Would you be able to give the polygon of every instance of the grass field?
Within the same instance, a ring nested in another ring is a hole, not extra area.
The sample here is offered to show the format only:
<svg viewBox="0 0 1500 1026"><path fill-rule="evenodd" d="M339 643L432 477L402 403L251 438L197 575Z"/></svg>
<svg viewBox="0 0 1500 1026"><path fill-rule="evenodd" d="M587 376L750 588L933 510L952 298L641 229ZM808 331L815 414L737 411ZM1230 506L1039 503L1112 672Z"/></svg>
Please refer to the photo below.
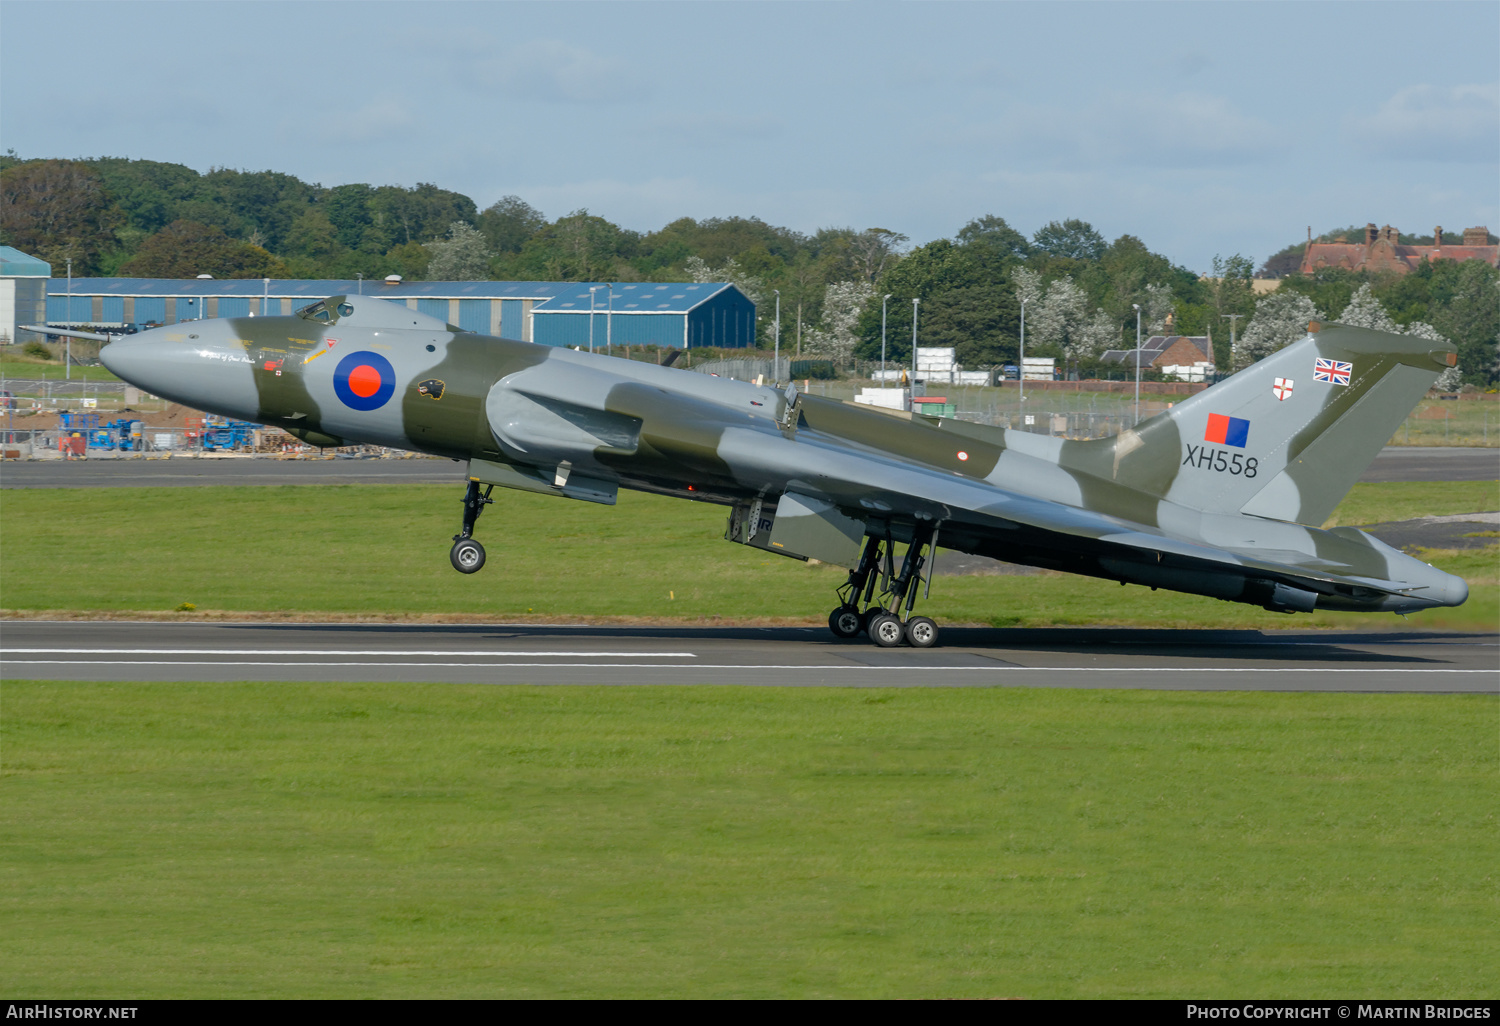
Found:
<svg viewBox="0 0 1500 1026"><path fill-rule="evenodd" d="M120 382L119 378L101 365L73 366L70 373L61 361L42 361L13 357L0 361L0 377L30 380L62 380L66 378L76 381Z"/></svg>
<svg viewBox="0 0 1500 1026"><path fill-rule="evenodd" d="M1494 951L1500 836L1495 797L1497 704L1493 696L1213 694L1001 689L560 688L317 684L91 684L10 682L0 691L4 802L0 802L0 991L10 997L803 996L1020 997L1494 997L1500 978Z"/></svg>
<svg viewBox="0 0 1500 1026"><path fill-rule="evenodd" d="M624 492L615 508L505 491L479 522L478 536L491 553L485 570L468 578L448 565L447 548L461 514L458 488L355 485L0 491L0 604L7 612L78 611L167 615L185 603L196 607L185 618L222 613L454 616L550 619L584 617L821 622L845 571L780 558L722 541L725 513L717 507ZM1062 624L1147 624L1155 626L1300 627L1323 625L1395 626L1398 618L1324 613L1293 617L1230 603L1053 573L1024 576L938 576L923 610L943 622L1022 626ZM1498 508L1494 482L1358 485L1336 515L1346 524ZM1491 629L1500 621L1500 562L1493 547L1475 552L1427 553L1429 561L1469 578L1473 594L1464 607L1414 614L1412 625Z"/></svg>

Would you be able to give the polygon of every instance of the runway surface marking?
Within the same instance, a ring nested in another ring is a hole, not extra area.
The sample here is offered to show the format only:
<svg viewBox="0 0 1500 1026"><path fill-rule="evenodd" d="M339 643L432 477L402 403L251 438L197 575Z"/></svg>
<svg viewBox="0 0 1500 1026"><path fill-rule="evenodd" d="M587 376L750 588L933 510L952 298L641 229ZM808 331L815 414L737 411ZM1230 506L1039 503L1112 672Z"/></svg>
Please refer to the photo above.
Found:
<svg viewBox="0 0 1500 1026"><path fill-rule="evenodd" d="M171 649L139 648L120 649L102 648L0 648L0 656L15 654L78 654L199 655L270 655L359 656L374 658L411 657L482 657L505 656L548 657L552 656L581 658L604 657L641 658L698 658L693 652L561 651L530 650L442 651L327 650L321 649Z"/></svg>
<svg viewBox="0 0 1500 1026"><path fill-rule="evenodd" d="M510 667L562 667L715 670L822 670L957 671L969 672L978 669L1011 670L1031 672L1102 673L1282 673L1286 668L1242 667L1090 667L1022 666L992 661L993 665L946 666L925 664L893 666L818 664L694 664L689 667L677 664L626 663L434 662L415 664L419 667L505 668ZM5 665L132 666L326 666L356 667L371 666L370 662L349 662L306 660L293 661L151 660L5 660ZM1449 668L1402 669L1386 667L1366 668L1315 668L1296 668L1299 673L1326 674L1356 674L1376 672L1394 674L1492 674L1500 681L1500 670L1453 669Z"/></svg>

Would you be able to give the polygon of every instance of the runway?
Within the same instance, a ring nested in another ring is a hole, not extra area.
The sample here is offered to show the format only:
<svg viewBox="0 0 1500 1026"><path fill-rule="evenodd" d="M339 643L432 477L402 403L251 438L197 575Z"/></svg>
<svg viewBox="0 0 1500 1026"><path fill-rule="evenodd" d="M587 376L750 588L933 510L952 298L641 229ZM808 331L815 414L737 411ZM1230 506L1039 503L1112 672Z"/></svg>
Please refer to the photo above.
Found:
<svg viewBox="0 0 1500 1026"><path fill-rule="evenodd" d="M975 687L990 686L1226 691L1500 693L1500 640L1493 634L1420 631L1343 631L1165 630L1132 628L946 629L939 649L878 649L867 641L837 641L823 628L680 628L514 625L275 624L9 621L0 626L0 671L5 678L83 681L276 681L521 684Z"/></svg>
<svg viewBox="0 0 1500 1026"><path fill-rule="evenodd" d="M0 468L0 488L135 487L147 486L388 484L419 483L463 487L465 467L460 461L429 458L393 459L344 458L301 460L247 457L148 459L126 457L70 461L56 460L5 463ZM1468 448L1386 447L1359 480L1366 482L1500 480L1500 449Z"/></svg>

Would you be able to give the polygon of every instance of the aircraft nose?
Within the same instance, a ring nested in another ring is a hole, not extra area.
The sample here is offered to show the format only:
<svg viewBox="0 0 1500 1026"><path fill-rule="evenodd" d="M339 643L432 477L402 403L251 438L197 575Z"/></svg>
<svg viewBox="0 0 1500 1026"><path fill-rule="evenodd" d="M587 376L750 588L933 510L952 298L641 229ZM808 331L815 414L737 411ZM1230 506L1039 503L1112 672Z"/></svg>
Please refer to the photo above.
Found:
<svg viewBox="0 0 1500 1026"><path fill-rule="evenodd" d="M258 406L249 359L241 347L220 346L205 338L169 340L160 335L159 330L114 340L100 350L100 360L113 374L151 394L198 409L253 420Z"/></svg>

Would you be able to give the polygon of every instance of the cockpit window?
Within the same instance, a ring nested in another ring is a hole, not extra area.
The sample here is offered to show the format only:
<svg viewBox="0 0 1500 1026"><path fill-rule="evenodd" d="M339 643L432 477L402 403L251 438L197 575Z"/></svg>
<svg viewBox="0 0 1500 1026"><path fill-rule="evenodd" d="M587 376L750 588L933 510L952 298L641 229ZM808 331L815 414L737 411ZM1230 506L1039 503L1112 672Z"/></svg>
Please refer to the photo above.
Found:
<svg viewBox="0 0 1500 1026"><path fill-rule="evenodd" d="M352 304L344 303L338 306L338 312L341 317L346 317L352 315L354 311Z"/></svg>
<svg viewBox="0 0 1500 1026"><path fill-rule="evenodd" d="M325 302L320 301L298 310L298 315L306 319L317 320L325 323L331 321L331 315Z"/></svg>

